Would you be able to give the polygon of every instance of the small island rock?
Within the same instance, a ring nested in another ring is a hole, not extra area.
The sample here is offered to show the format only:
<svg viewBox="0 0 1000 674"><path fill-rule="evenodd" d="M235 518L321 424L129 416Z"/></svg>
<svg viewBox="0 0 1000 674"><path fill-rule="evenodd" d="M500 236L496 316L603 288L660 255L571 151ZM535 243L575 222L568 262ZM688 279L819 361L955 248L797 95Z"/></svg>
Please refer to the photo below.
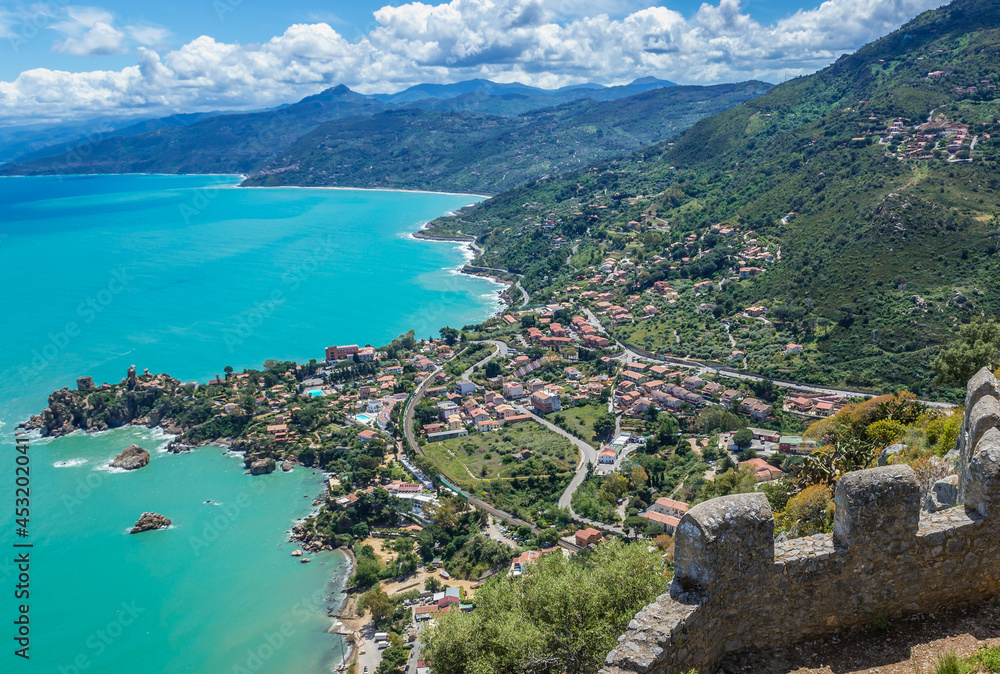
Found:
<svg viewBox="0 0 1000 674"><path fill-rule="evenodd" d="M289 472L293 469L293 465L291 462L285 461L281 463L281 468L283 472Z"/></svg>
<svg viewBox="0 0 1000 674"><path fill-rule="evenodd" d="M266 458L253 461L250 466L250 475L259 475L272 473L276 468L276 461L272 458Z"/></svg>
<svg viewBox="0 0 1000 674"><path fill-rule="evenodd" d="M171 525L171 520L157 513L144 512L129 533L133 534L151 530L167 528Z"/></svg>
<svg viewBox="0 0 1000 674"><path fill-rule="evenodd" d="M132 444L110 462L110 466L127 470L135 470L145 466L150 462L150 455L148 451L134 444Z"/></svg>

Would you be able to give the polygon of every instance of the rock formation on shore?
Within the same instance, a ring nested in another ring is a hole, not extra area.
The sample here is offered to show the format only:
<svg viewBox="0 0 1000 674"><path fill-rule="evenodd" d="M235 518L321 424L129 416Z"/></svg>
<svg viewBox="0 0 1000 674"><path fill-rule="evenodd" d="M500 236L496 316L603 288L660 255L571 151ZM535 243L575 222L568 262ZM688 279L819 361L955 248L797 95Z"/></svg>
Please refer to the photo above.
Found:
<svg viewBox="0 0 1000 674"><path fill-rule="evenodd" d="M146 466L150 460L150 455L148 451L134 444L132 444L121 453L116 456L114 460L111 461L110 466L127 470L135 470Z"/></svg>
<svg viewBox="0 0 1000 674"><path fill-rule="evenodd" d="M250 465L250 475L259 475L272 473L276 468L277 465L275 460L269 457L264 459L254 460Z"/></svg>
<svg viewBox="0 0 1000 674"><path fill-rule="evenodd" d="M101 431L133 424L142 424L150 427L161 425L168 432L181 431L172 422L167 413L174 410L169 406L157 404L164 398L176 395L182 383L164 374L136 377L132 367L119 385L104 385L93 389L88 381L81 390L75 391L63 388L54 392L49 396L48 405L39 415L34 415L20 426L27 430L38 430L43 437L58 437L78 430Z"/></svg>
<svg viewBox="0 0 1000 674"><path fill-rule="evenodd" d="M146 531L166 528L171 525L171 520L157 513L149 512L144 512L131 530L130 534L140 533Z"/></svg>

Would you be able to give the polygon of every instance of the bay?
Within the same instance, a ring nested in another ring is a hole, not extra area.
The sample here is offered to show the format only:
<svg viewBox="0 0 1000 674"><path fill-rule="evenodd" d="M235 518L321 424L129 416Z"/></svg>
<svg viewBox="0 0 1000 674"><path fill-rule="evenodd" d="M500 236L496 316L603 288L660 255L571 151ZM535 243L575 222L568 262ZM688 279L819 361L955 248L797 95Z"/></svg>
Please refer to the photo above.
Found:
<svg viewBox="0 0 1000 674"><path fill-rule="evenodd" d="M467 256L457 244L419 241L409 235L426 221L480 199L476 196L372 191L236 188L236 176L124 176L0 178L0 275L4 340L0 355L0 454L7 462L2 494L4 541L14 542L13 430L16 423L44 408L47 394L88 374L98 381L119 382L129 365L200 382L217 375L225 367L259 367L266 358L297 360L322 359L325 345L352 343L382 345L411 328L420 337L481 320L498 308L497 284L455 273ZM136 428L32 442L31 567L31 660L23 663L8 647L0 657L0 670L38 672L326 672L339 661L343 648L325 613L344 582L346 559L339 553L322 553L305 565L293 559L285 531L311 510L323 476L307 469L256 477L245 476L239 458L210 446L182 456L159 452L167 440L148 430ZM105 464L132 441L152 451L151 465L132 473L109 471ZM3 618L15 619L13 556L5 551L0 570ZM143 511L160 512L173 520L172 529L135 535L125 533Z"/></svg>

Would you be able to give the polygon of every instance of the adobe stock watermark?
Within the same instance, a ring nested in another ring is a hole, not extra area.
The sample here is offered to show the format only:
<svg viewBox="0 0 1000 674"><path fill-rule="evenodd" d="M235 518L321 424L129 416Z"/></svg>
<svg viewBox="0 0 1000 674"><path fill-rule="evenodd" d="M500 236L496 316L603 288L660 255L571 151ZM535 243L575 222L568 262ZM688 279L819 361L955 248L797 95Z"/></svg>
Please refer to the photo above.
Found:
<svg viewBox="0 0 1000 674"><path fill-rule="evenodd" d="M234 664L230 670L230 674L253 674L260 671L268 661L285 646L301 625L316 616L323 608L327 591L317 590L291 607L291 619L283 621L273 630L262 634L256 645L249 647L240 661Z"/></svg>
<svg viewBox="0 0 1000 674"><path fill-rule="evenodd" d="M128 602L122 602L118 611L118 616L103 627L92 633L85 641L85 650L76 655L71 664L58 666L59 674L79 674L90 669L95 663L95 659L101 657L114 642L123 635L127 628L134 624L140 615L145 612L144 608L138 607L135 600Z"/></svg>
<svg viewBox="0 0 1000 674"><path fill-rule="evenodd" d="M48 1L28 5L30 13L21 15L18 23L10 28L12 33L7 38L13 53L18 54L22 48L27 46L31 40L38 36L41 31L49 27L58 18L65 13L66 6L70 4L68 0L46 0Z"/></svg>
<svg viewBox="0 0 1000 674"><path fill-rule="evenodd" d="M296 292L316 271L336 257L338 249L337 241L328 234L324 241L305 256L297 261L281 275L282 286L271 290L266 299L257 303L250 309L239 314L235 319L232 326L223 333L223 340L231 355L235 354L237 349L255 334L258 328L274 315L288 300L287 292Z"/></svg>
<svg viewBox="0 0 1000 674"><path fill-rule="evenodd" d="M101 313L111 305L116 297L130 287L130 283L136 279L125 266L111 272L110 278L105 286L79 303L75 310L78 320L67 321L60 330L48 333L46 342L37 348L31 350L29 364L20 366L19 373L22 379L26 384L31 382L49 367L52 362L62 354L73 340L82 334L86 326L94 322Z"/></svg>
<svg viewBox="0 0 1000 674"><path fill-rule="evenodd" d="M226 503L211 506L218 511L203 525L197 535L189 535L189 545L195 557L200 557L222 534L233 526L253 504L252 494L245 491L240 493L232 503ZM250 491L260 493L264 488L264 483L257 480L251 482Z"/></svg>

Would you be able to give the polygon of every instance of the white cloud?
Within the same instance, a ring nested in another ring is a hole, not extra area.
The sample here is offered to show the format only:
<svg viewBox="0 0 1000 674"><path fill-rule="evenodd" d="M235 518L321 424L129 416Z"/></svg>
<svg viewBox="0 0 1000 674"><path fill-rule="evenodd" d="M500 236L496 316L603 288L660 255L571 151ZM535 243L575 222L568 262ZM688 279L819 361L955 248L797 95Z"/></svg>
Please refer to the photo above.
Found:
<svg viewBox="0 0 1000 674"><path fill-rule="evenodd" d="M124 53L126 33L113 25L114 19L110 13L98 8L69 6L65 9L65 17L49 26L67 37L53 44L54 51L77 56L94 56Z"/></svg>
<svg viewBox="0 0 1000 674"><path fill-rule="evenodd" d="M169 30L159 26L147 24L140 24L138 25L129 25L125 27L126 32L135 41L144 46L157 47L165 45L168 37L172 34Z"/></svg>
<svg viewBox="0 0 1000 674"><path fill-rule="evenodd" d="M902 24L920 12L944 4L943 0L828 0L815 9L799 11L771 25L762 25L740 9L739 0L718 0L718 4L705 3L691 18L662 6L647 7L613 18L606 13L587 13L581 0L453 0L433 5L417 2L380 8L374 15L375 29L350 41L326 23L297 24L263 44L228 44L203 36L163 55L142 46L137 49L138 65L116 72L69 73L45 70L24 71L14 82L0 82L0 118L26 115L64 117L117 110L161 110L260 107L289 101L341 82L362 92L392 91L420 82L443 82L479 77L552 87L589 81L619 84L648 74L684 83L707 83L755 78L777 81L812 71ZM73 8L58 29L66 35L60 47L70 53L108 53L132 42L155 47L168 37L160 27L115 27L112 16L96 8ZM636 6L636 0L601 0L597 6L610 12Z"/></svg>

